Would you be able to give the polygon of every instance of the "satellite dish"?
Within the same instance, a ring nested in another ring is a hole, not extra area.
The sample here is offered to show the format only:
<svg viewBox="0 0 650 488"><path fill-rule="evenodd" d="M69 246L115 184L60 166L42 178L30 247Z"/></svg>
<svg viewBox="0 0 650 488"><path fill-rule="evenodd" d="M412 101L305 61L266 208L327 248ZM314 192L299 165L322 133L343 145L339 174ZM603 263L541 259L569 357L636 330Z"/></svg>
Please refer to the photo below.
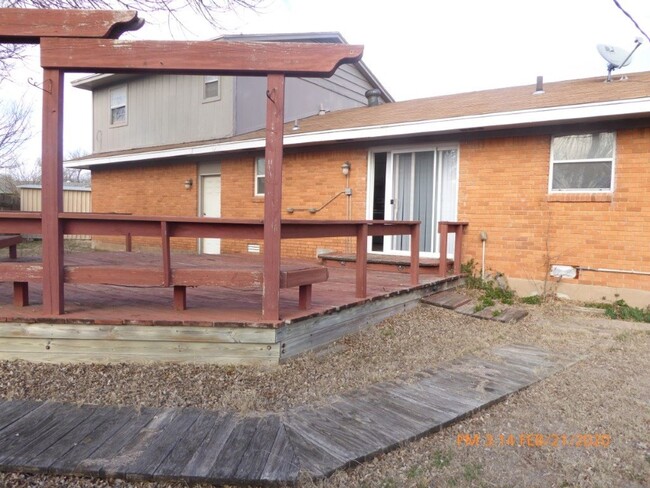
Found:
<svg viewBox="0 0 650 488"><path fill-rule="evenodd" d="M608 63L607 67L608 71L607 82L611 82L611 73L613 70L622 68L630 64L631 58L634 53L642 43L643 39L638 36L635 40L635 46L632 51L629 52L621 48L614 46L602 44L597 44L597 49L599 53Z"/></svg>

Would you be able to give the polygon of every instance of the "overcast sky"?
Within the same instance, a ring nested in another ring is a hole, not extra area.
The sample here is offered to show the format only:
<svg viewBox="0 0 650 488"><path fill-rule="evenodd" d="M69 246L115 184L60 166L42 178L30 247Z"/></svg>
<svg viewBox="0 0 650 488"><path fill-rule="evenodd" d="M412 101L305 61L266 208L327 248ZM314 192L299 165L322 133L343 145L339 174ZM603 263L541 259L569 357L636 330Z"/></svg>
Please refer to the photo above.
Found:
<svg viewBox="0 0 650 488"><path fill-rule="evenodd" d="M596 45L600 43L614 45L629 50L634 47L634 39L642 35L628 18L609 0L402 0L395 2L372 0L268 0L260 12L240 12L224 16L222 30L206 28L201 21L188 15L183 16L186 29L172 27L171 33L166 19L142 15L150 23L139 31L123 37L135 39L208 39L222 34L339 31L349 43L365 45L364 62L396 100L402 100L499 87L533 84L539 74L549 81L606 75L606 63L597 52ZM90 151L92 140L89 93L68 87L66 91L65 152L79 149ZM9 91L3 85L3 98L9 93L32 101L35 123L40 126L40 92L26 84L27 77L42 78L37 62L22 71ZM618 0L646 32L650 34L650 0ZM650 71L650 42L646 41L636 52L630 66L620 72ZM39 134L24 156L29 159L35 159L40 152Z"/></svg>

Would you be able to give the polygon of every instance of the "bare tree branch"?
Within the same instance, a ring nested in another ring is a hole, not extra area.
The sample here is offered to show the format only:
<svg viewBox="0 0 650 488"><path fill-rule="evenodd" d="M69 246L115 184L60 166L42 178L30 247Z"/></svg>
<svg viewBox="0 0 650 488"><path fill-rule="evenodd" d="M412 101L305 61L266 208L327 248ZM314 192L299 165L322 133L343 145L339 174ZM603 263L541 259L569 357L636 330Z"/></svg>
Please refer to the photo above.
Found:
<svg viewBox="0 0 650 488"><path fill-rule="evenodd" d="M30 107L21 102L6 102L0 101L0 168L15 168L21 164L16 158L18 151L25 142L29 139L31 135L29 118L31 111Z"/></svg>

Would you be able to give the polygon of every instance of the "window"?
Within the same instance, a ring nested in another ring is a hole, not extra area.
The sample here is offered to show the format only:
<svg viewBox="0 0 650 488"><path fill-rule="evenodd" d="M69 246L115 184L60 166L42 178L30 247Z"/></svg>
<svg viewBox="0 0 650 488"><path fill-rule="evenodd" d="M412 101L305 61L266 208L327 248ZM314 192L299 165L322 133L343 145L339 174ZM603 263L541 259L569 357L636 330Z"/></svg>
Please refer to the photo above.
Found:
<svg viewBox="0 0 650 488"><path fill-rule="evenodd" d="M220 98L220 76L204 76L204 85L203 100L216 100Z"/></svg>
<svg viewBox="0 0 650 488"><path fill-rule="evenodd" d="M549 188L550 192L609 192L613 190L615 139L615 133L611 132L598 133L553 137L551 147L551 170Z"/></svg>
<svg viewBox="0 0 650 488"><path fill-rule="evenodd" d="M110 125L113 126L125 125L127 122L127 89L126 85L117 87L110 89Z"/></svg>
<svg viewBox="0 0 650 488"><path fill-rule="evenodd" d="M263 196L265 192L265 157L257 157L255 165L255 196Z"/></svg>

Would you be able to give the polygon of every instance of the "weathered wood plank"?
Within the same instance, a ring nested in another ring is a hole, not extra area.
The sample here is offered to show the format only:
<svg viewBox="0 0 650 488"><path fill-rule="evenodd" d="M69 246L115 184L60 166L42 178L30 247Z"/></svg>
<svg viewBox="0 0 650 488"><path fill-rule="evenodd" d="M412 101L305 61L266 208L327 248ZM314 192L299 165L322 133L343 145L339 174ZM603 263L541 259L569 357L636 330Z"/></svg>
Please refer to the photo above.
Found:
<svg viewBox="0 0 650 488"><path fill-rule="evenodd" d="M190 481L194 481L205 480L213 465L229 439L232 432L240 421L239 417L231 413L228 413L219 417L215 423L211 426L209 431L202 442L180 474L185 477Z"/></svg>
<svg viewBox="0 0 650 488"><path fill-rule="evenodd" d="M23 337L32 338L60 339L132 341L146 341L220 343L244 343L271 344L275 343L276 330L268 328L168 326L158 325L154 327L149 326L97 325L85 324L81 327L75 324L27 323L2 323L0 330L0 337L15 338Z"/></svg>
<svg viewBox="0 0 650 488"><path fill-rule="evenodd" d="M151 423L144 429L127 445L121 450L114 463L122 465L117 470L120 476L125 476L130 479L139 480L152 479L155 471L162 462L174 449L180 439L198 418L200 412L193 409L181 410L176 409L163 411L157 415Z"/></svg>
<svg viewBox="0 0 650 488"><path fill-rule="evenodd" d="M74 354L66 353L60 353L44 355L39 351L20 352L0 352L0 360L22 360L52 364L79 363L114 364L118 363L145 364L158 361L167 361L182 364L207 364L237 366L235 365L260 366L270 366L277 365L278 361L277 356L271 357L250 357L246 355L238 356L193 356L189 354L165 356L152 354L121 354L113 352L98 355L91 352Z"/></svg>
<svg viewBox="0 0 650 488"><path fill-rule="evenodd" d="M322 408L316 409L302 408L293 411L291 416L286 420L286 425L310 433L313 439L322 438L320 444L340 457L345 457L348 461L359 460L371 453L380 450L384 444L374 436L369 436L361 429L355 429L356 425L350 418L331 408Z"/></svg>
<svg viewBox="0 0 650 488"><path fill-rule="evenodd" d="M440 411L440 408L429 404L430 395L417 394L417 385L403 385L401 386L394 386L389 388L375 387L370 387L370 391L377 393L381 392L384 399L400 405L418 418L434 424L443 422L449 419L449 413Z"/></svg>
<svg viewBox="0 0 650 488"><path fill-rule="evenodd" d="M125 32L139 29L143 24L143 20L139 19L136 11L126 11L94 10L3 8L0 12L0 42L37 43L39 38L50 37L101 38L116 38Z"/></svg>
<svg viewBox="0 0 650 488"><path fill-rule="evenodd" d="M89 472L84 467L83 462L95 453L106 443L111 441L115 435L133 428L132 424L143 426L150 418L150 413L146 413L144 417L137 410L130 408L101 407L98 414L106 419L98 423L94 428L84 429L81 433L87 432L79 441L75 441L70 449L60 455L49 467L49 472L57 474L63 474L75 472ZM93 473L99 473L100 469L94 469Z"/></svg>
<svg viewBox="0 0 650 488"><path fill-rule="evenodd" d="M341 64L360 61L363 51L363 46L307 43L200 41L131 41L99 39L52 39L41 39L41 66L75 72L141 72L200 74L245 75L249 76L275 73L291 76L330 77Z"/></svg>
<svg viewBox="0 0 650 488"><path fill-rule="evenodd" d="M263 482L274 483L292 483L297 480L300 470L300 464L292 445L288 438L284 424L281 424L271 449L266 463L260 477Z"/></svg>
<svg viewBox="0 0 650 488"><path fill-rule="evenodd" d="M7 427L0 432L0 458L4 458L21 449L34 440L34 438L45 433L57 422L59 414L67 408L62 404L46 402L40 406Z"/></svg>
<svg viewBox="0 0 650 488"><path fill-rule="evenodd" d="M243 454L234 474L234 479L240 481L247 481L253 483L257 482L260 478L269 458L274 443L282 424L278 415L268 414L262 417L251 440Z"/></svg>
<svg viewBox="0 0 650 488"><path fill-rule="evenodd" d="M209 434L221 420L226 415L215 412L203 411L192 425L183 434L179 436L179 440L175 447L156 469L154 473L156 478L163 478L176 479L190 461L196 452Z"/></svg>
<svg viewBox="0 0 650 488"><path fill-rule="evenodd" d="M95 407L90 415L75 427L47 448L37 455L29 460L22 468L27 470L31 464L36 471L50 471L51 466L56 462L64 459L67 454L86 440L91 433L95 432L102 424L114 421L120 417L117 409L102 407Z"/></svg>
<svg viewBox="0 0 650 488"><path fill-rule="evenodd" d="M263 417L248 417L241 419L232 431L225 444L216 457L213 465L206 477L210 482L217 483L228 483L237 481L235 474L244 454L247 450Z"/></svg>
<svg viewBox="0 0 650 488"><path fill-rule="evenodd" d="M95 476L104 476L109 472L115 472L115 461L118 453L150 423L158 412L158 409L146 408L140 411L138 415L130 418L116 431L113 432L111 437L107 439L91 454L80 461L76 469L85 474Z"/></svg>
<svg viewBox="0 0 650 488"><path fill-rule="evenodd" d="M375 403L374 398L366 393L343 399L332 406L337 410L342 410L358 419L364 419L364 423L374 423L380 431L391 438L396 442L400 442L411 437L417 433L418 428L415 422L383 407Z"/></svg>
<svg viewBox="0 0 650 488"><path fill-rule="evenodd" d="M23 434L23 444L18 449L5 449L0 456L0 464L10 470L38 470L32 460L41 454L67 434L72 430L84 422L94 411L98 407L87 405L83 405L79 407L73 406L68 406L63 410L59 410L53 418L53 423L48 429L41 429L29 438Z"/></svg>
<svg viewBox="0 0 650 488"><path fill-rule="evenodd" d="M43 403L30 400L24 400L21 399L17 400L5 400L0 402L0 437L2 434L2 430L11 425L27 414L40 407Z"/></svg>
<svg viewBox="0 0 650 488"><path fill-rule="evenodd" d="M188 360L192 358L226 358L273 359L277 361L279 354L279 349L278 345L259 344L173 342L159 341L115 341L60 339L0 338L0 358L3 352L9 354L38 353L42 354L41 361L45 361L49 355L69 354L72 361L77 354L85 356L96 353L98 361L118 355L122 357L131 356L131 360L136 360L140 357L165 357L169 360Z"/></svg>
<svg viewBox="0 0 650 488"><path fill-rule="evenodd" d="M452 290L447 290L424 297L421 301L424 303L449 309L455 309L472 301L473 300L469 297Z"/></svg>
<svg viewBox="0 0 650 488"><path fill-rule="evenodd" d="M339 457L320 444L318 439L311 438L308 433L285 424L286 433L297 457L299 462L300 469L305 471L313 477L323 477L328 475L337 468L347 463L347 459Z"/></svg>
<svg viewBox="0 0 650 488"><path fill-rule="evenodd" d="M325 345L347 335L364 329L396 313L409 310L417 306L419 299L425 294L431 294L431 288L424 290L413 290L408 293L399 294L385 298L367 301L357 306L339 310L334 314L324 315L285 326L277 330L277 340L281 345L281 360L286 360L308 350ZM446 285L440 283L441 288Z"/></svg>

